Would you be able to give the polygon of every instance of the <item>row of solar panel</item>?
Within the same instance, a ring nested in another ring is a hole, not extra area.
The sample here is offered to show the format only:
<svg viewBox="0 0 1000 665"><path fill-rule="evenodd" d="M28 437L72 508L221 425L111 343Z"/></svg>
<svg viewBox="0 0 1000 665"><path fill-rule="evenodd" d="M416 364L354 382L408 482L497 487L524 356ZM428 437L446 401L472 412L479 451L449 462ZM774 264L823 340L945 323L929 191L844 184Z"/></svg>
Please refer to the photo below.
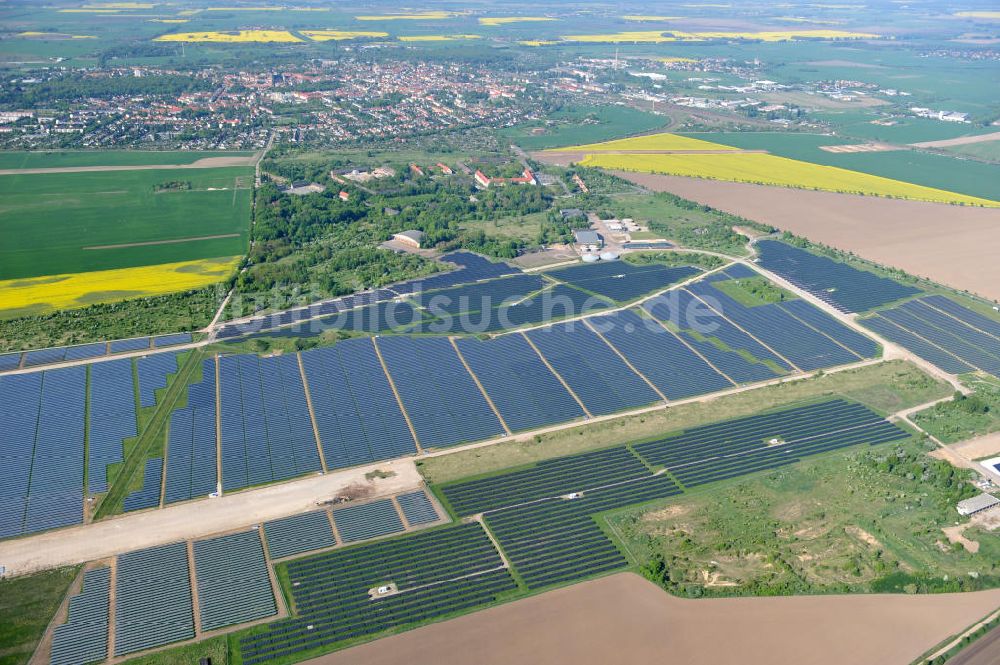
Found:
<svg viewBox="0 0 1000 665"><path fill-rule="evenodd" d="M336 524L341 544L402 532L404 528L390 500L386 499L363 505L333 510L332 515L327 511L317 511L266 522L264 526L270 558L277 559L334 546L337 542L331 527L331 517ZM398 495L397 499L407 523L412 527L435 522L439 517L436 509L423 491L419 491Z"/></svg>
<svg viewBox="0 0 1000 665"><path fill-rule="evenodd" d="M386 316L385 305L400 296L446 288L504 276L520 272L505 263L495 263L470 252L459 251L445 255L440 259L458 265L459 269L394 285L389 288L365 292L315 304L305 308L284 311L242 323L223 326L217 333L217 338L222 339L257 333L320 317L328 318L306 324L304 328L290 329L281 332L279 336L313 336L330 327L369 332L377 332L397 327L389 324L410 325L420 318L412 307L394 306L392 317Z"/></svg>
<svg viewBox="0 0 1000 665"><path fill-rule="evenodd" d="M479 524L471 523L319 554L287 563L287 569L297 616L272 623L266 629L240 638L239 647L242 662L253 665L324 646L470 608L495 600L498 593L514 589L515 585L491 541Z"/></svg>
<svg viewBox="0 0 1000 665"><path fill-rule="evenodd" d="M114 655L119 656L193 638L195 633L192 583L187 544L180 542L124 554L117 557ZM199 616L202 629L207 631L272 616L278 611L260 537L255 530L193 542L194 579L198 592Z"/></svg>
<svg viewBox="0 0 1000 665"><path fill-rule="evenodd" d="M966 308L943 296L933 295L909 301L892 308L878 311L875 316L859 321L864 325L891 341L904 347L948 373L957 374L982 371L1000 378L1000 321Z"/></svg>
<svg viewBox="0 0 1000 665"><path fill-rule="evenodd" d="M842 312L863 312L918 293L920 290L828 258L773 240L760 240L756 244L759 256L758 263L764 268L777 274Z"/></svg>
<svg viewBox="0 0 1000 665"><path fill-rule="evenodd" d="M177 333L155 337L148 337L92 343L66 347L58 347L0 354L0 372L21 368L35 367L55 363L98 358L119 353L162 348L190 343L194 337L189 333Z"/></svg>

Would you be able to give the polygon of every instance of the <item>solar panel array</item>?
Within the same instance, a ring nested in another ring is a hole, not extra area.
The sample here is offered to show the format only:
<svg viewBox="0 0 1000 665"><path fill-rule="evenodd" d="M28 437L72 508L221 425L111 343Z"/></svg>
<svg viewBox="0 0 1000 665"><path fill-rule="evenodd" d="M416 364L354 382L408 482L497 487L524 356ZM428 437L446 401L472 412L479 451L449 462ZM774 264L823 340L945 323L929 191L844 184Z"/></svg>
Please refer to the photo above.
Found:
<svg viewBox="0 0 1000 665"><path fill-rule="evenodd" d="M404 531L404 527L397 511L391 500L383 499L369 503L332 510L333 519L342 542L349 543Z"/></svg>
<svg viewBox="0 0 1000 665"><path fill-rule="evenodd" d="M423 447L448 446L498 435L504 432L499 421L447 338L434 338L382 337L377 340L377 345L419 441Z"/></svg>
<svg viewBox="0 0 1000 665"><path fill-rule="evenodd" d="M156 391L167 386L167 375L178 372L178 352L173 352L154 354L137 359L136 363L138 382L140 407L154 407L156 403Z"/></svg>
<svg viewBox="0 0 1000 665"><path fill-rule="evenodd" d="M107 466L123 461L123 439L138 436L133 367L131 359L118 359L105 362L96 363L90 366L90 410L88 444L88 488L91 493L102 493L108 490Z"/></svg>
<svg viewBox="0 0 1000 665"><path fill-rule="evenodd" d="M150 338L145 337L141 338L136 338L120 340L114 340L109 343L109 353L116 353L145 350L150 348Z"/></svg>
<svg viewBox="0 0 1000 665"><path fill-rule="evenodd" d="M301 354L327 469L341 468L416 453L415 444L370 339L351 339L326 348L315 349Z"/></svg>
<svg viewBox="0 0 1000 665"><path fill-rule="evenodd" d="M40 397L37 408L28 407L29 414L33 409L37 415L32 459L27 490L27 505L24 513L23 534L81 523L83 518L82 503L84 482L84 427L86 392L86 367L79 366L42 372ZM22 446L15 442L13 449L18 450Z"/></svg>
<svg viewBox="0 0 1000 665"><path fill-rule="evenodd" d="M584 415L583 411L522 335L503 335L487 341L471 338L457 340L457 345L464 359L478 379L508 426L513 431L526 430L575 419Z"/></svg>
<svg viewBox="0 0 1000 665"><path fill-rule="evenodd" d="M316 511L265 522L264 528L269 554L273 560L315 550L335 546L335 541L327 511Z"/></svg>
<svg viewBox="0 0 1000 665"><path fill-rule="evenodd" d="M420 490L414 492L398 495L397 500L407 522L410 526L414 526L426 524L434 522L438 520L439 516L434 506L424 491Z"/></svg>
<svg viewBox="0 0 1000 665"><path fill-rule="evenodd" d="M186 543L181 542L141 550L120 555L117 559L114 654L119 656L195 637L194 627L191 584Z"/></svg>
<svg viewBox="0 0 1000 665"><path fill-rule="evenodd" d="M483 282L430 292L420 292L412 299L419 305L428 309L434 315L456 315L463 312L479 312L497 307L504 303L512 304L543 288L547 283L540 275L520 274Z"/></svg>
<svg viewBox="0 0 1000 665"><path fill-rule="evenodd" d="M390 286L391 290L401 295L421 291L428 291L442 289L461 284L467 284L486 279L490 279L520 272L506 263L495 263L485 258L470 252L458 251L441 256L441 260L450 262L460 267L458 270L440 273L428 277Z"/></svg>
<svg viewBox="0 0 1000 665"><path fill-rule="evenodd" d="M0 371L6 371L16 369L20 366L22 353L18 352L14 352L12 353L6 353L0 354Z"/></svg>
<svg viewBox="0 0 1000 665"><path fill-rule="evenodd" d="M167 504L207 495L217 490L216 380L214 360L208 359L202 362L202 380L188 387L187 406L171 413L167 446L166 478L164 484L164 500Z"/></svg>
<svg viewBox="0 0 1000 665"><path fill-rule="evenodd" d="M186 333L177 333L159 336L152 339L153 348L160 348L191 343L193 339L192 334L184 332Z"/></svg>
<svg viewBox="0 0 1000 665"><path fill-rule="evenodd" d="M32 463L42 381L42 373L0 377L0 420L3 424L5 437L0 453L0 538L24 534L24 520Z"/></svg>
<svg viewBox="0 0 1000 665"><path fill-rule="evenodd" d="M676 336L654 320L642 317L634 311L627 310L601 317L595 317L592 321L594 327L644 376L648 379L669 399L679 399L729 388L734 384Z"/></svg>
<svg viewBox="0 0 1000 665"><path fill-rule="evenodd" d="M697 268L690 266L669 267L661 264L637 265L622 261L613 261L579 265L551 271L548 275L584 290L622 302L633 300L641 296L666 288L675 283L691 277L702 271Z"/></svg>
<svg viewBox="0 0 1000 665"><path fill-rule="evenodd" d="M223 490L232 490L294 477L321 468L296 356L284 356L260 359L253 354L219 358L221 410L220 417L220 441Z"/></svg>
<svg viewBox="0 0 1000 665"><path fill-rule="evenodd" d="M862 312L919 293L919 289L901 284L893 280L857 269L845 263L811 253L805 250L772 240L761 240L756 243L761 266L779 275L842 312Z"/></svg>
<svg viewBox="0 0 1000 665"><path fill-rule="evenodd" d="M910 435L861 405L840 400L832 401L698 427L663 439L630 447L622 446L542 461L530 467L441 486L442 495L460 517L481 513L518 575L533 589L624 567L628 562L592 519L595 514L681 493L683 488L781 466L813 454L865 443L874 444L906 438ZM669 473L651 473L656 466L665 466ZM769 440L780 436L780 445L769 445Z"/></svg>
<svg viewBox="0 0 1000 665"><path fill-rule="evenodd" d="M571 322L529 331L525 334L583 403L591 414L602 415L647 405L660 400L659 395L635 373L625 363L600 337L581 322Z"/></svg>
<svg viewBox="0 0 1000 665"><path fill-rule="evenodd" d="M201 630L207 631L271 616L277 613L277 609L262 545L257 531L252 530L194 542L193 546Z"/></svg>
<svg viewBox="0 0 1000 665"><path fill-rule="evenodd" d="M1000 379L1000 322L965 307L943 296L936 295L913 300L889 309L881 310L873 317L860 320L862 324L949 373L958 374L980 370Z"/></svg>
<svg viewBox="0 0 1000 665"><path fill-rule="evenodd" d="M712 305L715 310L803 371L809 371L859 361L862 356L842 346L829 337L803 323L781 308L780 303L772 303L751 307L743 305L716 288L713 284L739 277L723 272L714 274L701 281L690 285L685 289Z"/></svg>
<svg viewBox="0 0 1000 665"><path fill-rule="evenodd" d="M239 655L244 665L255 665L322 647L439 617L494 601L499 594L516 588L499 555L480 525L471 523L319 554L290 562L287 569L297 616L271 623L266 628L239 638ZM391 586L397 591L372 597L369 592L382 586Z"/></svg>
<svg viewBox="0 0 1000 665"><path fill-rule="evenodd" d="M160 494L162 482L163 462L161 458L147 459L144 466L142 487L138 490L129 494L124 498L123 509L126 512L158 507L160 502Z"/></svg>
<svg viewBox="0 0 1000 665"><path fill-rule="evenodd" d="M108 654L110 583L110 568L104 567L90 570L85 573L81 592L70 598L66 623L56 627L53 634L50 661L51 665L79 665L106 660Z"/></svg>
<svg viewBox="0 0 1000 665"><path fill-rule="evenodd" d="M910 434L859 404L837 399L763 415L752 416L689 429L681 434L634 446L635 451L651 465L666 467L686 488L793 463L806 456L861 443L875 444L908 438Z"/></svg>

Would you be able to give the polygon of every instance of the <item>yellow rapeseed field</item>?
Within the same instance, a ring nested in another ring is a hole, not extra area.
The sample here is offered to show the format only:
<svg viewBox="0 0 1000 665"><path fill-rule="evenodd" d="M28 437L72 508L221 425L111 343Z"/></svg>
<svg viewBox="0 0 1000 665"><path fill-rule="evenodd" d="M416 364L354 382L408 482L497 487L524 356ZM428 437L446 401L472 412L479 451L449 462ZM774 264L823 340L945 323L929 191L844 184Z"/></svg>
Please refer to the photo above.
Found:
<svg viewBox="0 0 1000 665"><path fill-rule="evenodd" d="M798 39L818 39L829 40L852 39L869 39L880 38L878 34L836 30L818 29L800 30L743 32L692 32L670 31L628 31L609 34L571 35L561 37L565 41L592 43L660 43L682 41L694 41L743 39L770 42L792 41Z"/></svg>
<svg viewBox="0 0 1000 665"><path fill-rule="evenodd" d="M430 42L445 41L466 40L481 39L481 35L465 34L458 34L454 35L427 35L405 36L399 36L397 40L404 42Z"/></svg>
<svg viewBox="0 0 1000 665"><path fill-rule="evenodd" d="M224 257L140 267L0 281L0 311L16 310L38 313L130 298L178 292L202 287L222 281L230 275L239 263L241 257Z"/></svg>
<svg viewBox="0 0 1000 665"><path fill-rule="evenodd" d="M230 32L194 32L165 34L155 38L155 41L172 42L202 42L225 43L244 43L255 42L278 43L291 43L304 41L287 31L275 30L241 30Z"/></svg>
<svg viewBox="0 0 1000 665"><path fill-rule="evenodd" d="M452 18L461 15L459 12L445 11L427 11L407 14L368 15L355 16L355 20L364 21L404 20L431 20Z"/></svg>
<svg viewBox="0 0 1000 665"><path fill-rule="evenodd" d="M738 150L738 148L694 138L668 133L660 133L643 136L548 150L549 152L620 151L677 150L717 150L721 151Z"/></svg>
<svg viewBox="0 0 1000 665"><path fill-rule="evenodd" d="M477 19L480 24L488 26L496 26L524 22L535 22L556 21L556 18L542 17L519 16L517 17L484 17Z"/></svg>
<svg viewBox="0 0 1000 665"><path fill-rule="evenodd" d="M935 202L1000 207L998 202L840 168L810 163L768 154L753 153L679 155L663 154L600 154L588 155L580 162L584 165L612 169L673 175L769 185Z"/></svg>
<svg viewBox="0 0 1000 665"><path fill-rule="evenodd" d="M353 31L331 30L302 30L301 33L306 36L315 41L330 41L347 40L366 37L377 38L389 37L387 32L369 31Z"/></svg>

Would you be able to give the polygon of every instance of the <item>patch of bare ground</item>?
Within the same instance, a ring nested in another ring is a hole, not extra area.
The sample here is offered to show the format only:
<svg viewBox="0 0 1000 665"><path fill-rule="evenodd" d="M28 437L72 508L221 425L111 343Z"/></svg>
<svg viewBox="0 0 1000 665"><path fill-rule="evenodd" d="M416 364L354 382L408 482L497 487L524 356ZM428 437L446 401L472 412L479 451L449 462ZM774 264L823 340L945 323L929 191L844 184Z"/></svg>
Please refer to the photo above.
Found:
<svg viewBox="0 0 1000 665"><path fill-rule="evenodd" d="M889 266L994 300L1000 299L1000 263L995 240L1000 223L1000 209L959 206L776 187L671 176L613 171L616 175L655 191L664 191L772 226Z"/></svg>
<svg viewBox="0 0 1000 665"><path fill-rule="evenodd" d="M988 458L996 455L1000 455L1000 432L996 432L991 434L948 445L949 448L967 458L972 459Z"/></svg>
<svg viewBox="0 0 1000 665"><path fill-rule="evenodd" d="M978 552L980 546L979 542L968 539L964 536L964 532L969 524L963 524L949 527L941 528L950 543L960 543L967 552L974 554Z"/></svg>
<svg viewBox="0 0 1000 665"><path fill-rule="evenodd" d="M880 541L867 531L855 525L850 525L845 528L845 532L861 541L862 542L874 548L882 548Z"/></svg>
<svg viewBox="0 0 1000 665"><path fill-rule="evenodd" d="M944 639L963 630L1000 605L1000 590L964 594L902 595L848 595L691 600L673 597L635 574L623 573L559 589L308 661L313 665L408 665L414 663L498 665L510 663L600 665L611 663L681 663L692 665L738 662L744 665L879 665L909 662Z"/></svg>

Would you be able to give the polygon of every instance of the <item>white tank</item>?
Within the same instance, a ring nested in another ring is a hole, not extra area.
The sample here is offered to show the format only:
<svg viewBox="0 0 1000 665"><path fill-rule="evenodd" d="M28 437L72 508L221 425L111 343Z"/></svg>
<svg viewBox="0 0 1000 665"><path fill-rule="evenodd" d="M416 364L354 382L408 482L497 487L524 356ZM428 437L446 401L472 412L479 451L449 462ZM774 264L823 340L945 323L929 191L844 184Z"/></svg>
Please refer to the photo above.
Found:
<svg viewBox="0 0 1000 665"><path fill-rule="evenodd" d="M619 255L614 252L604 252L600 254L600 259L604 261L614 261L618 259Z"/></svg>
<svg viewBox="0 0 1000 665"><path fill-rule="evenodd" d="M581 256L584 263L594 263L600 260L600 258L597 254L591 253L586 253Z"/></svg>

